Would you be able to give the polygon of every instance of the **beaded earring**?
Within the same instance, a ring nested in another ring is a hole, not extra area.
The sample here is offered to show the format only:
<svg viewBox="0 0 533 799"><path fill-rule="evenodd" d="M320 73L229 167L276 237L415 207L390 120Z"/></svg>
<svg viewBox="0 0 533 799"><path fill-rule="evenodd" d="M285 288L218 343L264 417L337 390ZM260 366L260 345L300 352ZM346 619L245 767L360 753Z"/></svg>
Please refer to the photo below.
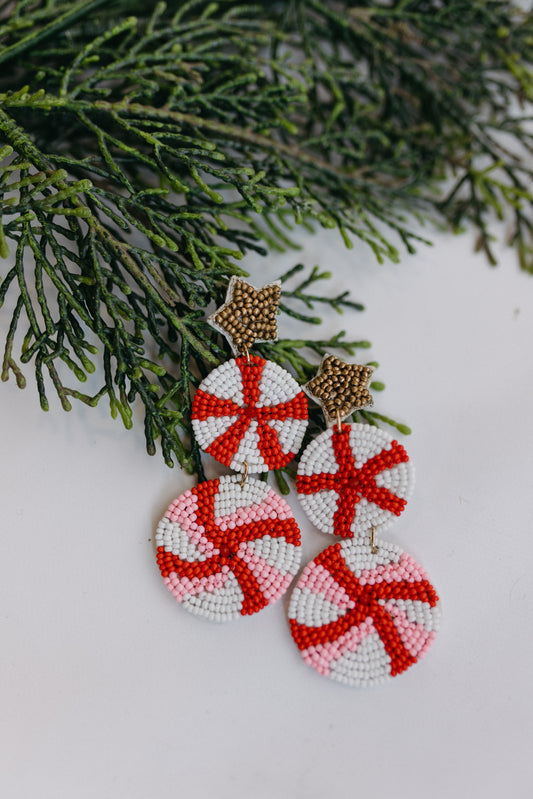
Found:
<svg viewBox="0 0 533 799"><path fill-rule="evenodd" d="M262 481L248 477L248 473L259 473L282 467L291 461L300 448L307 424L307 398L291 375L275 363L248 352L254 343L275 340L277 336L276 316L281 296L280 282L274 282L257 289L235 276L230 282L225 303L208 319L211 324L228 338L236 357L213 370L200 385L192 402L192 425L199 445L221 463L238 473L203 482L176 499L160 521L156 531L157 559L166 587L186 609L214 621L224 621L240 616L253 614L277 600L286 590L298 570L301 556L300 530L286 501Z"/></svg>
<svg viewBox="0 0 533 799"><path fill-rule="evenodd" d="M303 659L321 674L351 686L373 685L404 672L424 655L433 641L439 626L440 608L438 597L422 567L398 547L376 539L375 533L386 528L403 512L413 488L414 472L404 447L383 430L369 425L342 422L355 410L373 405L367 386L374 369L347 363L332 356L325 356L316 377L303 387L306 393L322 405L328 428L308 445L301 456L297 476L297 490L303 509L319 530L343 539L328 547L306 566L292 593L289 608L289 618L292 635Z"/></svg>

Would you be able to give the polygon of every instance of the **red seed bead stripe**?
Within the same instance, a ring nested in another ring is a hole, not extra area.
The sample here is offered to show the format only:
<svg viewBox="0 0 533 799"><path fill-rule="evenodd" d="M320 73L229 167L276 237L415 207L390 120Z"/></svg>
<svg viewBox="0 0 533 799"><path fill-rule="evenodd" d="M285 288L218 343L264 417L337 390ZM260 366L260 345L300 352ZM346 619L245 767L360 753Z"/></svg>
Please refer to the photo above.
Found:
<svg viewBox="0 0 533 799"><path fill-rule="evenodd" d="M307 424L308 410L306 397L290 374L274 363L257 356L247 358L243 356L227 362L212 372L200 386L194 398L192 410L192 420L194 431L200 446L224 465L239 471L243 470L245 460L251 473L281 468L290 462L300 447Z"/></svg>
<svg viewBox="0 0 533 799"><path fill-rule="evenodd" d="M372 526L383 529L402 513L412 490L414 473L405 449L382 430L368 425L342 424L340 432L336 425L314 439L302 455L298 469L297 489L303 508L313 522L321 531L347 538L360 535L367 536Z"/></svg>
<svg viewBox="0 0 533 799"><path fill-rule="evenodd" d="M439 627L440 609L436 592L423 569L412 558L397 547L377 540L378 551L374 554L367 542L346 541L329 547L307 565L292 594L289 610L291 632L304 660L323 675L353 686L371 685L399 675L419 660L431 646Z"/></svg>
<svg viewBox="0 0 533 799"><path fill-rule="evenodd" d="M156 534L158 564L168 589L188 610L216 621L225 621L238 616L254 614L279 598L286 591L300 564L300 532L287 502L263 482L249 478L241 487L241 476L232 475L204 482L177 498L170 506L158 526Z"/></svg>

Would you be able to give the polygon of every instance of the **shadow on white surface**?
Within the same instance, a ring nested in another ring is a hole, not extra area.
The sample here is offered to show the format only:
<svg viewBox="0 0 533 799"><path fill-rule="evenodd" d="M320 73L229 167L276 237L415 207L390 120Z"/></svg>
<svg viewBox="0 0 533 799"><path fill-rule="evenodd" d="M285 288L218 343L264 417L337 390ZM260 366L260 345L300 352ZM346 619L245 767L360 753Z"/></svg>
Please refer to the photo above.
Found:
<svg viewBox="0 0 533 799"><path fill-rule="evenodd" d="M531 343L533 339L533 278L520 274L510 252L496 271L469 253L469 238L436 237L436 246L396 265L377 266L360 247L349 253L332 235L305 238L303 252L268 259L269 280L298 260L334 269L331 292L349 285L368 311L324 319L324 335L345 326L354 338L370 338L374 347L363 356L377 359L387 390L376 398L376 409L412 425L413 435L402 440L417 468L417 486L404 517L383 536L408 550L427 569L443 600L443 629L425 660L384 687L354 691L320 677L304 664L290 638L283 601L253 618L214 626L180 609L162 583L154 560L153 527L172 498L192 484L193 479L145 455L142 425L128 432L101 411L78 406L68 416L56 408L43 415L32 385L21 393L12 382L1 387L2 494L3 532L1 539L2 713L0 786L10 799L73 797L126 797L130 799L190 794L201 799L321 799L329 796L494 798L508 795L511 782L513 799L530 798L532 715L531 669L533 454ZM301 525L307 560L332 541L311 528L291 495ZM265 261L248 262L257 284L266 276ZM292 335L294 322L281 318L281 334Z"/></svg>

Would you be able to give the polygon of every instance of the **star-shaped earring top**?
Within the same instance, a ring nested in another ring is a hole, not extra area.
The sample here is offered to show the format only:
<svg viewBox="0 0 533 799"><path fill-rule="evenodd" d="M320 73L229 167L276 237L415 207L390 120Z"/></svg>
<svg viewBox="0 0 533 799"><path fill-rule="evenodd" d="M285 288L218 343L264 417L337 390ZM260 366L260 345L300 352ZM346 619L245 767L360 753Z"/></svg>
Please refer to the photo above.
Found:
<svg viewBox="0 0 533 799"><path fill-rule="evenodd" d="M355 410L372 406L373 399L368 389L370 379L374 371L372 367L348 363L332 355L328 355L323 358L316 376L303 387L306 393L320 403L324 412L327 424L330 425L345 418Z"/></svg>
<svg viewBox="0 0 533 799"><path fill-rule="evenodd" d="M235 353L245 353L255 342L275 341L277 337L277 316L281 295L281 283L277 281L267 284L258 290L241 278L233 276L230 281L225 303L208 318L209 323L227 337Z"/></svg>

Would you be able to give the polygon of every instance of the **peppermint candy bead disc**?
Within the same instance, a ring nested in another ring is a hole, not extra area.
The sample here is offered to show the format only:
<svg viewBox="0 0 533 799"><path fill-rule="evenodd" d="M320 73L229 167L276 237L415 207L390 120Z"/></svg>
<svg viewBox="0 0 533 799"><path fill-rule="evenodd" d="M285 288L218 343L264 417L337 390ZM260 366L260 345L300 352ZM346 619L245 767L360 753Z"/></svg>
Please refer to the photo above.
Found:
<svg viewBox="0 0 533 799"><path fill-rule="evenodd" d="M287 589L299 566L301 556L299 528L286 501L261 481L249 478L241 487L241 476L229 475L201 483L179 497L169 506L156 531L157 559L164 581L174 597L190 611L216 621L226 621L242 615L253 614L277 600Z"/></svg>
<svg viewBox="0 0 533 799"><path fill-rule="evenodd" d="M297 489L303 509L319 530L346 538L368 535L372 526L384 530L404 509L414 484L414 471L404 448L387 433L379 428L363 424L342 424L340 432L336 425L322 433L309 444L302 454L298 468Z"/></svg>
<svg viewBox="0 0 533 799"><path fill-rule="evenodd" d="M246 461L250 472L264 472L287 465L299 450L307 424L308 411L306 397L290 374L275 363L256 356L242 357L227 361L212 371L199 387L194 398L191 415L194 432L200 446L220 462L237 471L242 471Z"/></svg>
<svg viewBox="0 0 533 799"><path fill-rule="evenodd" d="M375 555L368 543L349 540L331 545L306 566L292 594L289 610L291 632L304 660L321 674L351 686L374 685L400 674L413 665L425 654L435 638L440 619L440 608L437 595L424 570L408 555L395 546L379 541Z"/></svg>

